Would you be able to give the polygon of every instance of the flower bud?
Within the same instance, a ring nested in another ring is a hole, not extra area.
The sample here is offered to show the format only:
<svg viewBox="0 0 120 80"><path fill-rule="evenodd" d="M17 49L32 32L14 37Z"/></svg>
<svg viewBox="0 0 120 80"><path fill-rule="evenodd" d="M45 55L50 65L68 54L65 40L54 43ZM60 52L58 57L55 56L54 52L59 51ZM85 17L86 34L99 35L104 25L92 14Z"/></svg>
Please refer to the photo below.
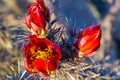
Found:
<svg viewBox="0 0 120 80"><path fill-rule="evenodd" d="M95 51L99 48L100 44L101 35L100 24L92 26L91 26L84 30L83 31L78 37L78 38L75 42L74 46L76 47L76 51L79 58L80 57L86 56L84 57L92 56L94 51Z"/></svg>
<svg viewBox="0 0 120 80"><path fill-rule="evenodd" d="M46 21L49 22L50 16L49 9L45 6L44 1L45 0L36 0L36 2L31 4L30 3L28 7L29 9L29 10L25 20L26 20L26 23L28 27L31 31L32 33L39 36L40 35L44 34L44 33L46 30Z"/></svg>

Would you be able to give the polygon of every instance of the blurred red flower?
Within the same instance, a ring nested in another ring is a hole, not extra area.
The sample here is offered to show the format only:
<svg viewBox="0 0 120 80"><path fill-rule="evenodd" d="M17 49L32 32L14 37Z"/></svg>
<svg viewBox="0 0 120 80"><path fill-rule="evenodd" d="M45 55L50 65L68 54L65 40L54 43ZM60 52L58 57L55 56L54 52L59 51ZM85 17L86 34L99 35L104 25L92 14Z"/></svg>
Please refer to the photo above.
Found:
<svg viewBox="0 0 120 80"><path fill-rule="evenodd" d="M50 22L49 21L50 17L50 13L49 10L45 5L44 0L36 0L36 2L31 4L29 4L28 9L29 7L28 15L27 13L26 19L26 23L29 29L30 28L32 32L32 33L38 35L38 36L44 32L45 30L46 25L46 21Z"/></svg>
<svg viewBox="0 0 120 80"><path fill-rule="evenodd" d="M46 38L38 38L34 35L33 35L29 37L30 41L28 43L24 44L22 49L24 53L25 58L24 65L26 70L31 73L35 73L40 72L42 75L47 76L51 74L51 70L52 71L56 70L62 56L61 54L60 47L56 44L52 43L51 41Z"/></svg>
<svg viewBox="0 0 120 80"><path fill-rule="evenodd" d="M100 45L101 33L100 24L95 25L91 26L84 30L82 32L78 37L77 41L76 39L74 46L75 44L76 50L78 57L84 57L82 56L88 57L93 55L95 53L92 53L98 49Z"/></svg>

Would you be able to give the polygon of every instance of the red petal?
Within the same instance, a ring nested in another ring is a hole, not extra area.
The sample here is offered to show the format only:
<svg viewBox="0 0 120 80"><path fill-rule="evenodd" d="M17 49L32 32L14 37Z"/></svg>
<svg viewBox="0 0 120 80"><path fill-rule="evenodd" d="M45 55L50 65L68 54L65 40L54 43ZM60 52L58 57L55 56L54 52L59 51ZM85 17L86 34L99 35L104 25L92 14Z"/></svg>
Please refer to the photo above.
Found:
<svg viewBox="0 0 120 80"><path fill-rule="evenodd" d="M39 73L42 78L45 78L49 76L49 74L45 73L40 73L42 72Z"/></svg>
<svg viewBox="0 0 120 80"><path fill-rule="evenodd" d="M100 30L100 24L96 24L98 25L94 25L87 28L82 32L82 36L89 34L93 31Z"/></svg>
<svg viewBox="0 0 120 80"><path fill-rule="evenodd" d="M43 73L46 73L47 72L47 68L45 60L41 59L35 59L33 62L33 66L39 71Z"/></svg>
<svg viewBox="0 0 120 80"><path fill-rule="evenodd" d="M27 57L29 52L30 52L28 47L28 43L24 44L22 47L22 51L24 52L24 56Z"/></svg>
<svg viewBox="0 0 120 80"><path fill-rule="evenodd" d="M75 46L80 49L82 47L87 43L89 36L87 35L85 36L84 36L80 38L75 42Z"/></svg>
<svg viewBox="0 0 120 80"><path fill-rule="evenodd" d="M81 47L80 48L81 51L85 51L88 50L93 47L97 47L95 46L100 43L100 38L98 37L101 37L100 32L101 31L97 31L93 32L93 33L89 35L88 40L85 44ZM82 43L81 41L80 43Z"/></svg>
<svg viewBox="0 0 120 80"><path fill-rule="evenodd" d="M43 50L47 48L50 48L51 49L53 45L53 43L49 40L46 38L40 38L37 40L38 44L37 44L41 49L42 50Z"/></svg>
<svg viewBox="0 0 120 80"><path fill-rule="evenodd" d="M25 58L24 65L25 69L29 72L32 73L36 73L36 71L34 71L32 67L28 66L32 64L28 64L27 60Z"/></svg>
<svg viewBox="0 0 120 80"><path fill-rule="evenodd" d="M27 26L29 27L27 28L31 28L31 24L30 23L31 19L30 18L30 14L27 14L26 18L25 18Z"/></svg>
<svg viewBox="0 0 120 80"><path fill-rule="evenodd" d="M57 44L54 44L53 49L53 54L56 55L60 60L62 57L62 56L60 48Z"/></svg>
<svg viewBox="0 0 120 80"><path fill-rule="evenodd" d="M36 34L38 35L41 34L42 28L39 26L31 22L32 29L35 33Z"/></svg>
<svg viewBox="0 0 120 80"><path fill-rule="evenodd" d="M37 4L38 5L40 9L44 9L46 7L44 1L45 0L36 0Z"/></svg>
<svg viewBox="0 0 120 80"><path fill-rule="evenodd" d="M29 38L32 42L33 43L32 47L34 45L42 49L43 50L47 48L52 48L53 44L54 45L51 41L46 38L39 38L35 35L31 35Z"/></svg>
<svg viewBox="0 0 120 80"><path fill-rule="evenodd" d="M48 61L48 69L52 71L54 71L57 67L58 62L59 64L59 59L56 57L51 57Z"/></svg>
<svg viewBox="0 0 120 80"><path fill-rule="evenodd" d="M36 7L34 11L33 10L31 14L33 22L34 23L40 27L45 28L45 21L44 14L40 11L38 7Z"/></svg>
<svg viewBox="0 0 120 80"><path fill-rule="evenodd" d="M84 52L84 56L89 56L90 55L99 48L100 44L101 43L96 43L95 41L94 45L95 46L93 46L87 50L85 51Z"/></svg>

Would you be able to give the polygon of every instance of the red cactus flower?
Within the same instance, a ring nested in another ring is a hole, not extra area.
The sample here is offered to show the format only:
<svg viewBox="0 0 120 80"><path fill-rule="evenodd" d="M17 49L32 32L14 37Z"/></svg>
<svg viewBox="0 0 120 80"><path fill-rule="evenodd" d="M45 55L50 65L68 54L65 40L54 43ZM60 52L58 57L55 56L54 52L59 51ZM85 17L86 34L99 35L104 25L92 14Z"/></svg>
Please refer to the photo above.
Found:
<svg viewBox="0 0 120 80"><path fill-rule="evenodd" d="M50 75L51 71L53 71L57 69L57 65L59 64L61 58L61 54L60 47L56 44L53 43L49 40L45 38L38 38L34 35L33 35L29 37L30 41L28 43L24 44L24 45L22 49L24 53L25 58L24 65L26 70L31 73L35 73L39 72L46 76Z"/></svg>
<svg viewBox="0 0 120 80"><path fill-rule="evenodd" d="M83 31L79 36L75 43L76 51L79 57L81 57L86 56L84 57L92 56L94 51L95 51L99 48L100 44L101 35L100 24L96 24L98 25L91 26L84 30Z"/></svg>
<svg viewBox="0 0 120 80"><path fill-rule="evenodd" d="M42 33L44 30L45 32L46 22L47 20L49 23L50 16L49 9L45 6L44 1L45 0L36 0L36 2L31 4L29 4L28 9L29 7L28 15L27 13L26 19L26 23L28 27L29 28L30 28L33 33L37 35L43 34Z"/></svg>

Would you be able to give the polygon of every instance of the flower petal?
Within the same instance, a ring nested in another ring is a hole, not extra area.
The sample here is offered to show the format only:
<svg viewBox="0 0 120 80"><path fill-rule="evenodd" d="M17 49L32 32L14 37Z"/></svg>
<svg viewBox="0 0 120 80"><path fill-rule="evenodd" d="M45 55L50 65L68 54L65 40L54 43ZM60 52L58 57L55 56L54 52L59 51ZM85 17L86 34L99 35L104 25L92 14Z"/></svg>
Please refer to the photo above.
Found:
<svg viewBox="0 0 120 80"><path fill-rule="evenodd" d="M54 71L57 67L57 63L58 65L59 59L56 57L51 57L48 61L48 69L52 71Z"/></svg>
<svg viewBox="0 0 120 80"><path fill-rule="evenodd" d="M30 65L30 63L29 65L26 59L24 61L24 66L27 71L31 73L36 73L37 71L33 69Z"/></svg>
<svg viewBox="0 0 120 80"><path fill-rule="evenodd" d="M100 24L95 25L91 26L90 26L84 30L83 29L82 36L89 34L93 31L100 30Z"/></svg>
<svg viewBox="0 0 120 80"><path fill-rule="evenodd" d="M43 73L46 73L47 71L47 66L45 60L41 59L35 59L33 62L33 64L34 68L35 68L39 71Z"/></svg>

